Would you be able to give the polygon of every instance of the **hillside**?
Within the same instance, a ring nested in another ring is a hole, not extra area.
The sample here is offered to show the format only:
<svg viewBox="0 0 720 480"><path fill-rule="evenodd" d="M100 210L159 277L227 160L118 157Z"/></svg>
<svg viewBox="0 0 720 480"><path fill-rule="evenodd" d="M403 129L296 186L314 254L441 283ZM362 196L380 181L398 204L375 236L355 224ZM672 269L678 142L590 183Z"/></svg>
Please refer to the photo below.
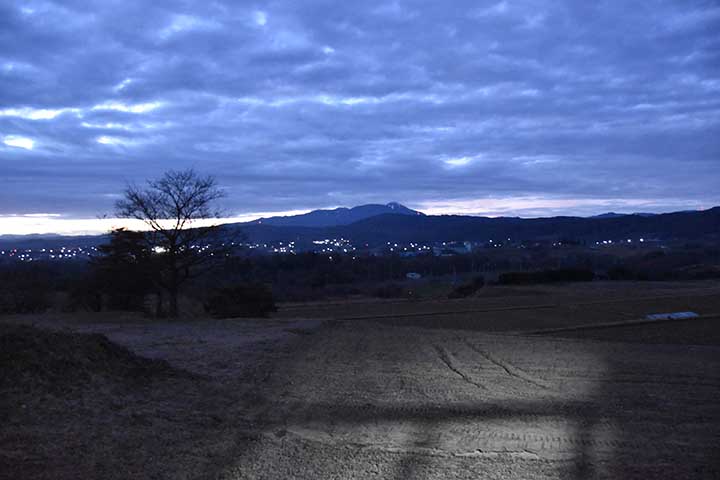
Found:
<svg viewBox="0 0 720 480"><path fill-rule="evenodd" d="M705 211L687 211L647 216L641 215L628 215L608 217L558 217L529 219L504 217L496 218L448 215L442 216L402 213L385 213L361 219L352 223L327 226L307 226L302 224L316 222L322 224L323 220L318 216L275 217L258 222L228 224L223 227L232 233L241 232L248 241L261 243L294 241L300 244L310 244L313 240L337 238L345 238L356 244L374 246L388 242L429 242L463 240L481 241L510 239L528 241L570 239L589 242L641 237L662 240L720 240L720 206ZM107 235L77 237L54 237L22 236L0 237L0 248L52 248L62 246L91 246L106 242ZM348 215L363 215L369 211L360 206L338 213L334 210L317 212L334 212L325 221L348 221Z"/></svg>
<svg viewBox="0 0 720 480"><path fill-rule="evenodd" d="M517 240L548 240L568 238L587 241L644 237L665 240L675 239L690 240L720 236L720 206L704 211L671 213L648 216L632 215L604 218L559 217L528 219L503 217L499 218L460 216L417 216L384 214L365 219L348 225L322 228L301 228L260 225L237 225L252 241L307 241L326 238L345 238L357 243L375 245L387 242L423 242L465 240L478 241L499 240L509 238Z"/></svg>
<svg viewBox="0 0 720 480"><path fill-rule="evenodd" d="M410 209L396 202L391 202L385 205L379 204L369 204L348 208L342 207L329 210L316 210L303 214L291 216L281 216L266 218L262 218L247 223L250 225L260 225L298 227L326 227L346 225L379 215L388 214L414 216L424 216L423 213Z"/></svg>

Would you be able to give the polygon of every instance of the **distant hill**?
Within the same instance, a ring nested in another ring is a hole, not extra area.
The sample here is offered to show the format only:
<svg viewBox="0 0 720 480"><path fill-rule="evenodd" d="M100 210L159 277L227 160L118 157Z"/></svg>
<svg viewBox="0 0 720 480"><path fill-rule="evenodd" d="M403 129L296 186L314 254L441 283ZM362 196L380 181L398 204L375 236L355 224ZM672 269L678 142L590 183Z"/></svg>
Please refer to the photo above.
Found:
<svg viewBox="0 0 720 480"><path fill-rule="evenodd" d="M108 234L96 235L68 236L53 234L30 234L28 235L0 235L0 250L16 248L32 249L53 248L58 248L62 246L85 247L90 247L99 245L107 242L109 238Z"/></svg>
<svg viewBox="0 0 720 480"><path fill-rule="evenodd" d="M697 240L710 237L720 239L720 206L708 210L659 214L650 216L628 215L606 218L558 217L528 219L503 217L497 218L458 216L438 216L389 218L384 215L357 222L342 229L343 236L357 242L370 243L393 241L406 242L462 240L481 241L510 239L523 241L569 239L592 242L608 239L639 238L670 240Z"/></svg>
<svg viewBox="0 0 720 480"><path fill-rule="evenodd" d="M387 204L370 204L348 208L343 207L329 210L315 210L305 214L290 216L282 216L262 218L246 223L252 225L261 225L295 227L326 227L346 225L379 215L387 214L420 216L424 216L423 213L410 209L396 202L392 202Z"/></svg>
<svg viewBox="0 0 720 480"><path fill-rule="evenodd" d="M654 216L658 214L652 213L637 212L629 214L612 212L608 212L591 217L592 218L614 218L632 215L647 217Z"/></svg>
<svg viewBox="0 0 720 480"><path fill-rule="evenodd" d="M601 214L590 217L591 218L614 218L626 216L627 214L612 212L609 212Z"/></svg>
<svg viewBox="0 0 720 480"><path fill-rule="evenodd" d="M687 211L663 214L645 215L630 214L595 217L557 217L528 219L504 217L496 218L450 215L434 216L421 214L398 204L368 205L348 209L320 210L299 216L269 218L247 223L228 224L224 226L229 232L240 231L249 241L261 243L295 241L299 248L311 247L314 240L344 237L357 245L377 246L390 242L485 241L503 241L507 239L529 241L567 239L590 242L643 237L647 239L692 241L699 240L720 242L720 207L702 211ZM81 237L63 237L13 236L0 239L0 247L46 248L56 246L83 246L97 245L107 241L107 236ZM378 215L369 215L374 212L385 212ZM356 217L364 217L353 222Z"/></svg>
<svg viewBox="0 0 720 480"><path fill-rule="evenodd" d="M466 240L475 241L502 240L507 239L528 241L570 239L589 242L643 237L648 239L671 240L681 240L720 239L720 206L704 211L693 211L651 215L623 215L608 217L557 217L528 219L503 217L497 218L448 215L437 216L384 214L371 217L350 224L330 227L298 227L257 224L249 225L235 224L227 227L241 229L251 240L259 242L282 241L308 242L315 239L336 238L343 237L358 244L379 245L388 242L428 242Z"/></svg>

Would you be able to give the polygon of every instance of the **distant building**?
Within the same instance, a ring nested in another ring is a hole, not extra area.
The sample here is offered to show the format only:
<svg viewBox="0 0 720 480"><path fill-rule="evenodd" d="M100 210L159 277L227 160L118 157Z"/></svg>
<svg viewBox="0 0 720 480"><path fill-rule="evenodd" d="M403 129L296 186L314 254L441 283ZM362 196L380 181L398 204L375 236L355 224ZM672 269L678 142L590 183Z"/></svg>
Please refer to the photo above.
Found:
<svg viewBox="0 0 720 480"><path fill-rule="evenodd" d="M471 242L442 242L442 244L436 244L433 248L433 254L436 256L449 256L461 254L466 254L472 252L472 246Z"/></svg>

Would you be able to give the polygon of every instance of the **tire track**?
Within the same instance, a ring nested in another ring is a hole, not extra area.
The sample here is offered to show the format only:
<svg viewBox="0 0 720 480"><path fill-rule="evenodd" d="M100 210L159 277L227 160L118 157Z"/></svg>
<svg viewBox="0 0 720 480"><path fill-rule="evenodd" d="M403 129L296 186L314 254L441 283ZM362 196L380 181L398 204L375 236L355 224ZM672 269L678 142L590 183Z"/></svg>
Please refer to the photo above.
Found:
<svg viewBox="0 0 720 480"><path fill-rule="evenodd" d="M540 380L534 378L521 369L516 367L509 363L501 361L491 355L477 346L466 340L463 342L471 349L493 364L501 368L510 376L524 381L546 390L552 390L551 386Z"/></svg>
<svg viewBox="0 0 720 480"><path fill-rule="evenodd" d="M449 369L459 376L468 383L480 389L488 391L488 387L482 384L475 381L456 367L453 363L452 359L452 355L444 348L438 345L432 345L438 353L440 359L447 367Z"/></svg>
<svg viewBox="0 0 720 480"><path fill-rule="evenodd" d="M451 456L473 456L478 453L488 454L529 452L541 458L552 458L553 454L577 452L580 447L591 447L597 455L611 455L620 450L641 455L649 451L662 452L680 452L692 454L692 447L666 442L616 439L611 436L593 437L584 436L580 433L567 433L557 432L549 434L540 434L513 432L501 429L479 433L468 437L461 443L473 445L469 450L455 449L448 445L444 448L419 447L417 441L411 445L378 439L372 441L359 439L350 432L334 432L306 428L296 425L289 425L285 433L299 439L336 447L347 446L386 451L412 452L431 455L436 454ZM276 436L275 432L266 431L258 433L269 437Z"/></svg>

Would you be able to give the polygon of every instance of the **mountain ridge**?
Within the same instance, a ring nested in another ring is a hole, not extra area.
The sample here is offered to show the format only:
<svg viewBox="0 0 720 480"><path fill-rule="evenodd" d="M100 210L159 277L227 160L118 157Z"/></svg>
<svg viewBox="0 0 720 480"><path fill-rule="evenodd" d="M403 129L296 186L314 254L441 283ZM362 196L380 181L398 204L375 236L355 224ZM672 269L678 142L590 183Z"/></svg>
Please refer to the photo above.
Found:
<svg viewBox="0 0 720 480"><path fill-rule="evenodd" d="M375 216L386 214L425 216L422 212L410 209L397 202L390 202L386 204L368 204L352 207L340 207L333 209L317 209L304 214L285 216L266 217L243 223L247 225L261 225L296 227L329 227L347 225Z"/></svg>
<svg viewBox="0 0 720 480"><path fill-rule="evenodd" d="M536 218L502 217L495 218L454 215L393 214L387 213L364 218L349 224L317 227L278 225L254 222L224 224L223 228L231 234L240 231L250 242L267 243L280 241L311 245L313 240L333 238L344 238L360 245L376 246L390 242L483 241L507 239L530 241L540 241L570 239L589 242L635 238L690 241L706 239L720 242L720 206L700 211L683 211L646 216L636 215L623 215L608 217L581 217L563 216ZM34 248L56 245L99 245L109 238L105 234L96 236L39 238L33 235L23 239L18 235L10 239L0 238L0 247L6 249L14 246L26 248L30 246Z"/></svg>
<svg viewBox="0 0 720 480"><path fill-rule="evenodd" d="M262 225L235 225L240 228L254 241L303 241L326 238L347 238L359 244L377 245L389 242L425 242L466 240L473 241L484 241L511 238L515 240L556 240L569 238L592 242L612 239L643 238L696 240L702 238L720 238L720 206L701 211L687 211L644 216L626 215L608 218L578 217L562 216L528 219L516 217L477 217L457 215L439 215L417 216L384 214L364 219L349 225L319 228L266 226Z"/></svg>

